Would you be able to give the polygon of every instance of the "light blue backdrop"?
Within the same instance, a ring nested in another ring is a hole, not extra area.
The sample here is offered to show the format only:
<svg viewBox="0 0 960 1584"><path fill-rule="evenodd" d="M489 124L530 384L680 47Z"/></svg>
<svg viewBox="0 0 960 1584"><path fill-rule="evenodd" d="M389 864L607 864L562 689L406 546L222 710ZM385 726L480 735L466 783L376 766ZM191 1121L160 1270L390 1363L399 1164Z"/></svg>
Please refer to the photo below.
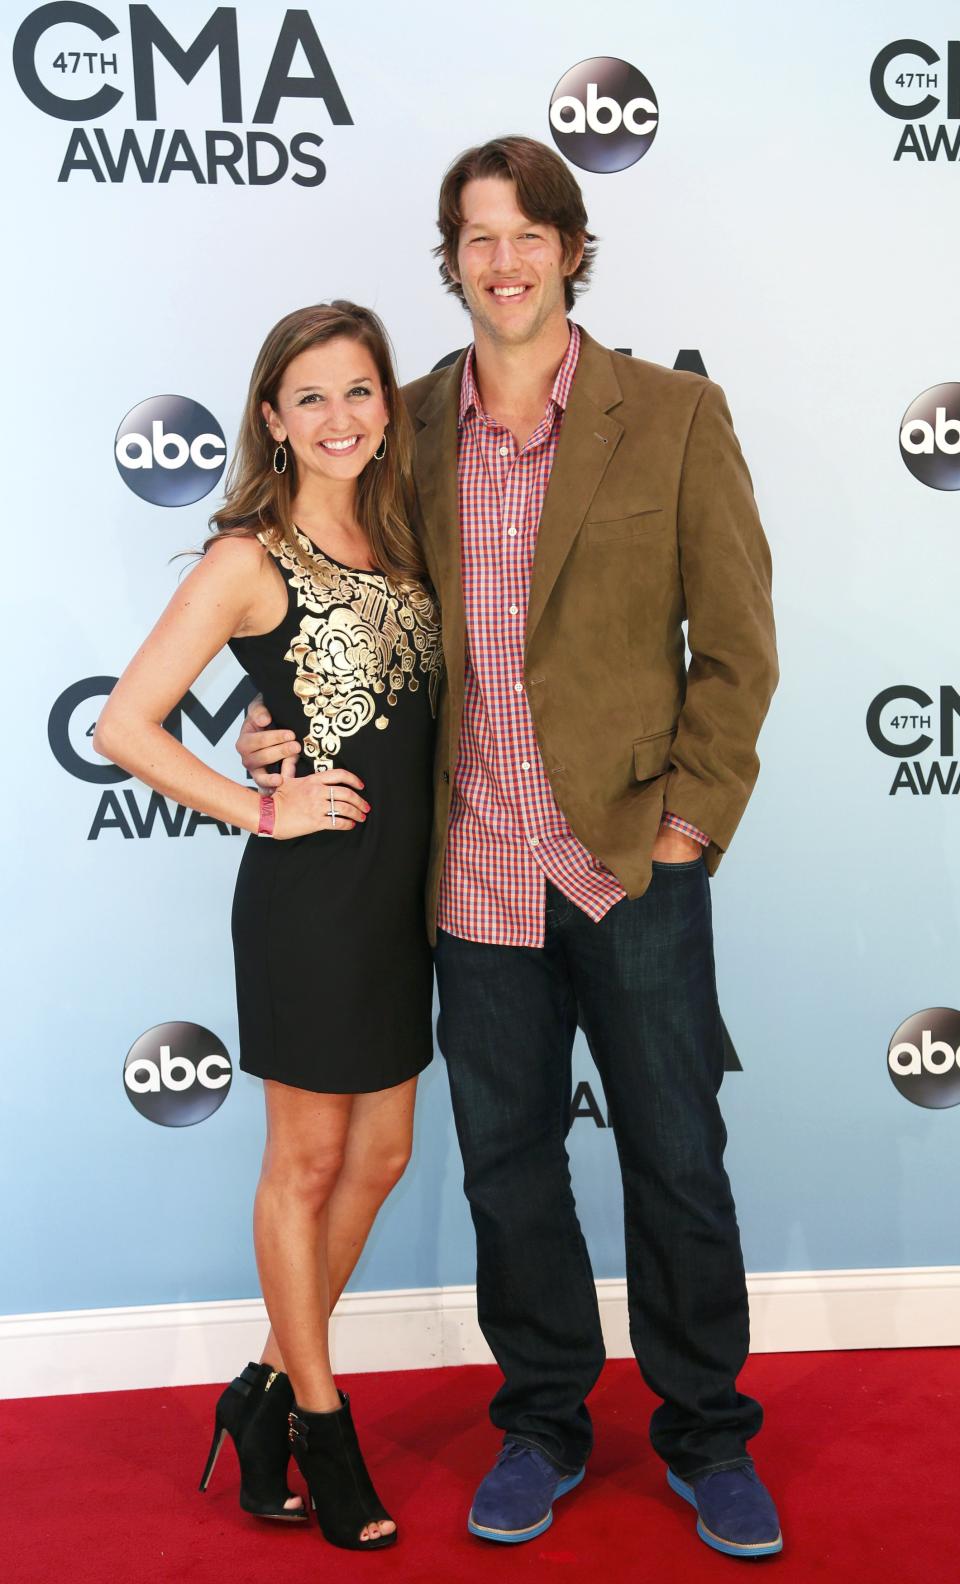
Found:
<svg viewBox="0 0 960 1584"><path fill-rule="evenodd" d="M319 187L199 185L182 172L164 185L56 178L72 126L28 104L9 69L11 38L30 7L4 8L3 172L11 240L5 250L7 499L3 616L6 742L3 1228L0 1311L15 1312L250 1296L258 1292L248 1225L263 1131L260 1085L239 1074L217 1115L193 1129L158 1128L133 1111L120 1081L124 1055L141 1031L173 1018L210 1027L237 1056L227 918L241 840L201 828L194 837L86 838L102 790L64 773L46 742L52 703L77 678L118 673L175 585L175 552L199 544L216 497L175 511L140 502L117 475L111 447L118 422L141 399L172 390L204 403L233 438L252 359L268 326L291 307L341 294L375 305L394 334L402 378L420 373L467 338L463 311L441 293L430 256L436 184L458 148L508 129L546 138L552 85L578 60L607 53L632 61L656 88L661 124L648 156L618 176L581 175L601 251L595 284L575 314L598 339L663 363L694 347L729 396L774 552L783 680L762 738L760 786L713 888L722 1004L745 1070L726 1079L723 1096L748 1269L777 1270L955 1263L960 1111L925 1111L902 1100L886 1075L886 1044L902 1018L926 1006L960 1004L957 801L888 793L897 763L877 753L863 729L867 704L885 686L958 684L955 634L960 494L925 489L903 466L896 441L902 412L925 387L960 377L955 291L960 224L953 162L892 158L903 127L874 104L867 81L877 50L907 33L938 50L943 95L947 39L958 34L956 6L812 2L801 11L699 0L610 0L601 11L565 0L525 7L494 0L454 28L444 6L374 4L311 11L355 123L336 127L311 99L286 101L272 132L319 131L328 175ZM442 1062L423 1079L414 1165L381 1217L352 1285L368 1290L470 1282L475 1268ZM598 1277L623 1274L619 1189L612 1135L580 1119L570 1138L577 1192ZM158 124L196 134L223 125L211 61L190 86L158 67ZM238 4L246 132L285 8L271 0ZM121 105L98 123L115 143L128 126L149 142L154 126L133 119L126 8L103 0L115 23ZM183 43L195 37L207 12L181 0L156 0L155 11ZM220 706L239 674L222 656L196 686L208 710ZM96 702L75 718L74 739L87 758ZM212 757L233 774L232 728ZM600 1088L585 1051L578 1050L575 1075ZM43 46L44 80L67 92ZM210 753L188 722L184 741Z"/></svg>

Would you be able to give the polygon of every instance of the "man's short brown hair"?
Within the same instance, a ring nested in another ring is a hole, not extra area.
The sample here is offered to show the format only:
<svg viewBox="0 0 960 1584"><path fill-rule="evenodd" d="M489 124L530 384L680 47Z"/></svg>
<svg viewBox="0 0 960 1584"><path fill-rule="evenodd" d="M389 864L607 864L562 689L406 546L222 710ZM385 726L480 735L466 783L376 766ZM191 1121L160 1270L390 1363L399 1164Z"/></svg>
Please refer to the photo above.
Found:
<svg viewBox="0 0 960 1584"><path fill-rule="evenodd" d="M596 238L587 230L587 213L578 183L560 156L542 143L520 135L510 135L465 150L453 162L445 174L440 191L437 222L442 242L432 251L439 260L439 273L446 288L466 304L462 288L452 275L449 265L455 261L462 218L460 203L463 187L472 180L493 177L513 182L519 208L530 220L554 226L560 234L566 265L583 245L583 253L576 270L565 278L565 301L568 312L573 307L576 292L586 288L596 253Z"/></svg>

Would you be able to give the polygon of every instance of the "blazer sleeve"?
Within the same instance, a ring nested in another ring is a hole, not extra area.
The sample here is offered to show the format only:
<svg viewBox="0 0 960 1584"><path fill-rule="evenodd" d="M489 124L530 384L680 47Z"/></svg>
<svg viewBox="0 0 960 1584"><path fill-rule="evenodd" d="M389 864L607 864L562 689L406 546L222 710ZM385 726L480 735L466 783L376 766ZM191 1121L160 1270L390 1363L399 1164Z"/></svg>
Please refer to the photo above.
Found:
<svg viewBox="0 0 960 1584"><path fill-rule="evenodd" d="M665 794L665 808L707 833L720 851L727 849L748 801L760 767L755 745L779 676L771 598L771 562L750 480L722 389L707 381L692 419L683 461L678 506L679 558L688 622L689 664L685 700L680 713Z"/></svg>

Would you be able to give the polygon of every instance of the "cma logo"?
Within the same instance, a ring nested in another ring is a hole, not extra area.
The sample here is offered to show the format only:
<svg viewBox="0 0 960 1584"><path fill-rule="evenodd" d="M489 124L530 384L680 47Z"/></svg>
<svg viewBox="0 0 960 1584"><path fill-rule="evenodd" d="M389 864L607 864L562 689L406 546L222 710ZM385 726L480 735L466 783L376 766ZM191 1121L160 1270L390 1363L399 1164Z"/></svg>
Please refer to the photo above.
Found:
<svg viewBox="0 0 960 1584"><path fill-rule="evenodd" d="M926 1009L905 1020L895 1032L890 1042L887 1059L889 1075L898 1091L911 1102L929 1109L947 1109L960 1103L960 1012L952 1008L936 1007Z"/></svg>
<svg viewBox="0 0 960 1584"><path fill-rule="evenodd" d="M907 683L884 688L871 702L866 713L866 731L872 745L885 756L901 760L889 791L889 796L905 790L914 795L929 795L934 792L949 795L960 795L960 762L955 757L955 728L960 709L960 692L952 686L941 686L936 706L932 695ZM917 761L935 746L938 756L927 769Z"/></svg>
<svg viewBox="0 0 960 1584"><path fill-rule="evenodd" d="M228 451L222 429L210 412L192 399L177 395L154 396L136 405L121 422L114 441L114 455L119 473L133 493L153 504L165 507L177 507L194 503L210 492L222 476Z"/></svg>
<svg viewBox="0 0 960 1584"><path fill-rule="evenodd" d="M880 109L893 119L909 123L904 127L893 156L895 162L907 155L924 162L938 159L942 155L949 161L960 159L960 127L952 132L946 123L960 119L960 40L947 43L945 69L942 55L923 40L903 38L891 42L877 54L870 71L870 87L873 99ZM938 110L941 114L941 123L932 128L914 123L923 122Z"/></svg>
<svg viewBox="0 0 960 1584"><path fill-rule="evenodd" d="M960 382L947 382L927 389L912 402L901 421L900 438L901 457L911 474L930 488L947 491L960 490Z"/></svg>
<svg viewBox="0 0 960 1584"><path fill-rule="evenodd" d="M148 794L125 787L122 793L112 788L131 780L129 773L93 754L90 744L96 725L99 701L108 697L118 679L111 676L92 676L71 684L55 701L48 718L48 741L55 759L68 774L81 782L106 787L99 799L87 839L97 841L104 832L115 831L124 839L149 838L157 831L173 837L192 837L200 827L212 827L225 836L242 834L240 829L168 801L155 792ZM235 686L219 709L212 712L189 690L162 724L180 742L183 738L184 716L210 746L216 746L230 729L241 720L256 690L250 678L245 676Z"/></svg>
<svg viewBox="0 0 960 1584"><path fill-rule="evenodd" d="M208 61L216 61L216 75L202 74L201 93L215 80L220 88L215 127L207 130L155 128L140 139L130 127L111 139L102 127L77 126L70 134L58 177L61 183L82 172L98 183L122 183L128 175L144 183L167 183L176 175L200 185L271 185L292 171L292 182L310 188L325 180L326 167L316 152L324 141L316 131L296 132L288 141L269 132L227 130L244 122L237 7L218 6L191 39L177 38L148 4L129 6L129 56L132 64L133 110L137 122L150 125L158 121L157 60L163 61L159 80L168 82L171 71L184 84L192 84ZM60 123L91 123L116 112L127 92L116 84L126 52L115 47L120 30L111 17L95 6L69 1L40 6L23 20L13 42L13 67L20 89L34 107ZM353 125L344 96L307 9L286 10L252 113L252 127L272 126L285 99L321 101L333 126Z"/></svg>
<svg viewBox="0 0 960 1584"><path fill-rule="evenodd" d="M549 124L553 139L560 152L577 167L599 173L616 173L633 165L649 150L659 125L659 107L652 87L646 77L631 64L618 58L593 57L580 62L565 73L553 90L549 106Z"/></svg>
<svg viewBox="0 0 960 1584"><path fill-rule="evenodd" d="M126 1094L137 1111L151 1121L164 1126L189 1126L207 1119L223 1103L232 1081L232 1063L222 1042L208 1030L192 1023L172 1022L153 1027L139 1037L125 1057L123 1076Z"/></svg>

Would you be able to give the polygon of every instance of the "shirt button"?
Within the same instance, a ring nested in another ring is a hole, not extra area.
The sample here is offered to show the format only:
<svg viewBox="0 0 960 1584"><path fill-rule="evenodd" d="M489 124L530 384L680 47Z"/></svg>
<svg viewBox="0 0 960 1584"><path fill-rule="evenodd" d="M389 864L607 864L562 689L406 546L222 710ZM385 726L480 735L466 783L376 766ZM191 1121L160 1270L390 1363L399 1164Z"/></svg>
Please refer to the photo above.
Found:
<svg viewBox="0 0 960 1584"><path fill-rule="evenodd" d="M529 771L531 767L529 762L523 761L521 764L521 769L524 771Z"/></svg>
<svg viewBox="0 0 960 1584"><path fill-rule="evenodd" d="M515 537L517 533L516 527L510 527L507 531L509 537Z"/></svg>
<svg viewBox="0 0 960 1584"><path fill-rule="evenodd" d="M523 684L519 682L514 684L514 688L515 692L519 694L523 692Z"/></svg>
<svg viewBox="0 0 960 1584"><path fill-rule="evenodd" d="M518 613L518 607L512 604L509 608L509 614L512 616L516 616Z"/></svg>
<svg viewBox="0 0 960 1584"><path fill-rule="evenodd" d="M509 454L509 446L504 445L499 448L499 455L502 457L507 457Z"/></svg>
<svg viewBox="0 0 960 1584"><path fill-rule="evenodd" d="M536 836L532 836L530 839L530 846L535 847L539 845L539 838Z"/></svg>

